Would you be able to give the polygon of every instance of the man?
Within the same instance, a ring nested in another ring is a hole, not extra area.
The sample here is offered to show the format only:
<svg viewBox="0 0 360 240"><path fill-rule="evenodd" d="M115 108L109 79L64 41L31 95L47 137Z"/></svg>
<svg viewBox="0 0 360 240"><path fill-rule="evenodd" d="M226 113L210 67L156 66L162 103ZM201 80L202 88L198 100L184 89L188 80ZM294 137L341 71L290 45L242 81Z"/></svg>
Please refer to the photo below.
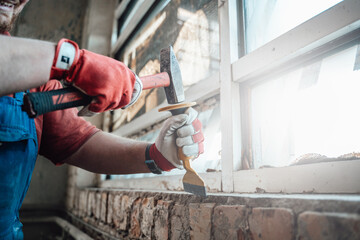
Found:
<svg viewBox="0 0 360 240"><path fill-rule="evenodd" d="M47 157L56 164L68 163L96 173L115 174L121 174L169 171L176 167L182 167L177 155L177 147L181 147L186 156L197 156L203 152L203 136L200 122L197 118L197 112L191 108L184 114L169 118L164 124L155 143L151 144L122 138L100 131L78 116L77 110L73 109L51 112L38 117L34 120L29 118L21 109L24 91L29 90L30 92L47 91L61 88L61 84L56 80L49 79L63 79L69 84L94 97L94 101L83 111L97 112L126 107L134 103L140 94L142 86L136 75L122 63L110 58L84 50L80 50L76 43L66 39L62 39L56 44L41 41L17 38L7 36L17 16L29 0L0 0L0 128L0 239L23 239L22 226L19 220L18 212L30 182L31 176L38 152ZM147 165L144 160L151 160Z"/></svg>

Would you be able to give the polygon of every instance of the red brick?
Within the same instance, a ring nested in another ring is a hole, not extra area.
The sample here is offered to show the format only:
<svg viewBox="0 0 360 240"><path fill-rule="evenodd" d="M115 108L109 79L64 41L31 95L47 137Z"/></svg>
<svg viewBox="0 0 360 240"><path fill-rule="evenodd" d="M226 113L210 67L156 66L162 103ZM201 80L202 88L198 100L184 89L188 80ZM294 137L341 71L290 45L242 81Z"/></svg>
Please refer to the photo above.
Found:
<svg viewBox="0 0 360 240"><path fill-rule="evenodd" d="M88 196L87 214L87 216L92 217L95 215L96 203L95 194L97 193L93 191L89 191Z"/></svg>
<svg viewBox="0 0 360 240"><path fill-rule="evenodd" d="M121 218L125 217L122 215L121 202L122 198L120 194L119 196L118 194L114 196L113 208L113 212L112 221L116 228L118 228L120 227L120 223L124 220ZM126 230L126 227L125 229L122 230Z"/></svg>
<svg viewBox="0 0 360 240"><path fill-rule="evenodd" d="M360 239L360 215L356 214L336 213L322 213L312 212L308 211L310 212L305 212L299 215L298 220L298 239L304 240L311 239L335 240L338 239Z"/></svg>
<svg viewBox="0 0 360 240"><path fill-rule="evenodd" d="M132 203L133 203L135 199L130 197L126 195L115 195L114 200L114 206L113 213L114 211L113 220L115 227L119 230L127 230L129 223L129 221Z"/></svg>
<svg viewBox="0 0 360 240"><path fill-rule="evenodd" d="M172 210L171 217L171 240L186 240L190 238L190 234L189 215L188 209L187 207L183 205L175 204Z"/></svg>
<svg viewBox="0 0 360 240"><path fill-rule="evenodd" d="M107 222L110 226L113 222L114 206L114 193L109 192L111 193L108 194L107 209L107 215L106 224Z"/></svg>
<svg viewBox="0 0 360 240"><path fill-rule="evenodd" d="M101 193L99 192L98 191L95 195L96 200L95 201L96 206L95 207L95 217L96 219L100 219L101 207Z"/></svg>
<svg viewBox="0 0 360 240"><path fill-rule="evenodd" d="M195 240L200 239L210 239L211 235L211 222L213 209L215 205L215 203L207 203L199 204L191 203L193 204L189 204L189 208L190 224L191 227L190 232L190 238Z"/></svg>
<svg viewBox="0 0 360 240"><path fill-rule="evenodd" d="M139 238L141 233L140 226L140 213L141 203L141 199L138 199L134 201L131 212L130 217L130 227L129 232L131 237L134 238Z"/></svg>
<svg viewBox="0 0 360 240"><path fill-rule="evenodd" d="M79 209L78 215L81 217L85 217L87 213L87 199L88 201L87 196L88 198L87 193L89 193L85 190L80 190L79 192L78 207L78 211Z"/></svg>
<svg viewBox="0 0 360 240"><path fill-rule="evenodd" d="M142 200L141 211L142 218L141 223L141 232L143 235L145 239L151 239L152 237L152 231L154 224L154 218L155 206L155 202L153 197L148 197L150 198L145 198Z"/></svg>
<svg viewBox="0 0 360 240"><path fill-rule="evenodd" d="M222 239L226 240L235 239L244 239L246 232L248 228L247 221L246 206L240 206L236 205L232 206L219 206L215 207L213 217L214 239Z"/></svg>
<svg viewBox="0 0 360 240"><path fill-rule="evenodd" d="M104 192L101 193L101 203L100 216L100 220L105 223L106 223L107 213L107 205L108 193L104 191Z"/></svg>
<svg viewBox="0 0 360 240"><path fill-rule="evenodd" d="M293 239L294 218L292 210L281 208L254 208L249 218L249 226L253 239L283 239L281 240Z"/></svg>
<svg viewBox="0 0 360 240"><path fill-rule="evenodd" d="M154 230L155 234L155 238L161 240L170 238L169 237L169 213L170 209L169 209L172 203L173 202L169 201L158 200L156 207L156 210L157 214L154 221L155 225Z"/></svg>

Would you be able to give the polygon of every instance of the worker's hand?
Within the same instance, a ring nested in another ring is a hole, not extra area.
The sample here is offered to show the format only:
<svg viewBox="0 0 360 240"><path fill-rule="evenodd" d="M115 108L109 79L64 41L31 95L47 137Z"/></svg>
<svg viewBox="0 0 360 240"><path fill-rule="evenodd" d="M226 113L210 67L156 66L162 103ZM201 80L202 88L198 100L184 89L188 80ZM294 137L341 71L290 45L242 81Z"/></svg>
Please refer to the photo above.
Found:
<svg viewBox="0 0 360 240"><path fill-rule="evenodd" d="M198 113L193 108L189 108L185 113L171 117L165 121L158 137L150 149L150 156L162 170L167 171L175 167L182 168L182 163L178 157L178 147L181 147L184 154L189 157L197 158L200 154L204 152L204 148L203 144L204 138L202 131L202 125L197 117Z"/></svg>
<svg viewBox="0 0 360 240"><path fill-rule="evenodd" d="M75 42L66 39L62 39L58 43L52 69L51 68L50 78L55 79L63 79L67 82L86 94L95 98L86 109L92 112L101 112L120 108L124 108L134 103L138 98L141 92L142 88L141 82L133 72L122 63L114 59L85 50L80 50L78 46Z"/></svg>

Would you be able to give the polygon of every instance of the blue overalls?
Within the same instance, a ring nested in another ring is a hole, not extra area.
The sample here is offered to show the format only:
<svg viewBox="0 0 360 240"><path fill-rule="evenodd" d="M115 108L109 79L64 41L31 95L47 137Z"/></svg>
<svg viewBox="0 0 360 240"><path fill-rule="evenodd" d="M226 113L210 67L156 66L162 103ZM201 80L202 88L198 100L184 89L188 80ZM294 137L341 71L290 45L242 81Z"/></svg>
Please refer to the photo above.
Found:
<svg viewBox="0 0 360 240"><path fill-rule="evenodd" d="M19 210L29 186L32 173L37 156L38 147L36 131L34 120L29 118L26 113L21 110L21 106L23 101L23 93L16 93L14 98L5 96L0 98L0 239L4 240L13 239L23 239L22 226L19 220Z"/></svg>

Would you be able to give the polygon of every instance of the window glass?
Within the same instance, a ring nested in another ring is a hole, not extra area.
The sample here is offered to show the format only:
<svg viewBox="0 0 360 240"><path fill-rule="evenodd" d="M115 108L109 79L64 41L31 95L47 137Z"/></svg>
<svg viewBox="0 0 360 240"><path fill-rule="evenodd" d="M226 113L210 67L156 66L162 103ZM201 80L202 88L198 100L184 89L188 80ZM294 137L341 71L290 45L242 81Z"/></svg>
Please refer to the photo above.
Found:
<svg viewBox="0 0 360 240"><path fill-rule="evenodd" d="M252 143L254 167L258 168L264 166L283 166L320 161L334 161L346 159L357 159L360 155L359 138L360 134L360 111L358 111L360 100L360 71L358 71L359 51L358 46L355 46L319 60L301 68L261 84L253 88L251 92L251 105Z"/></svg>
<svg viewBox="0 0 360 240"><path fill-rule="evenodd" d="M177 58L181 71L184 88L186 88L210 76L219 70L219 32L217 12L217 0L206 0L196 1L189 0L185 1L170 1L162 11L161 11L143 27L141 31L134 36L116 56L121 60L140 76L144 76L154 74L160 72L160 50L171 45ZM123 124L154 108L165 100L164 89L159 89L145 90L139 101L123 113L128 116L123 118Z"/></svg>
<svg viewBox="0 0 360 240"><path fill-rule="evenodd" d="M285 0L245 0L245 23L246 51L250 52L254 50L279 36L304 22L325 10L340 2L340 0L291 0L293 1Z"/></svg>

